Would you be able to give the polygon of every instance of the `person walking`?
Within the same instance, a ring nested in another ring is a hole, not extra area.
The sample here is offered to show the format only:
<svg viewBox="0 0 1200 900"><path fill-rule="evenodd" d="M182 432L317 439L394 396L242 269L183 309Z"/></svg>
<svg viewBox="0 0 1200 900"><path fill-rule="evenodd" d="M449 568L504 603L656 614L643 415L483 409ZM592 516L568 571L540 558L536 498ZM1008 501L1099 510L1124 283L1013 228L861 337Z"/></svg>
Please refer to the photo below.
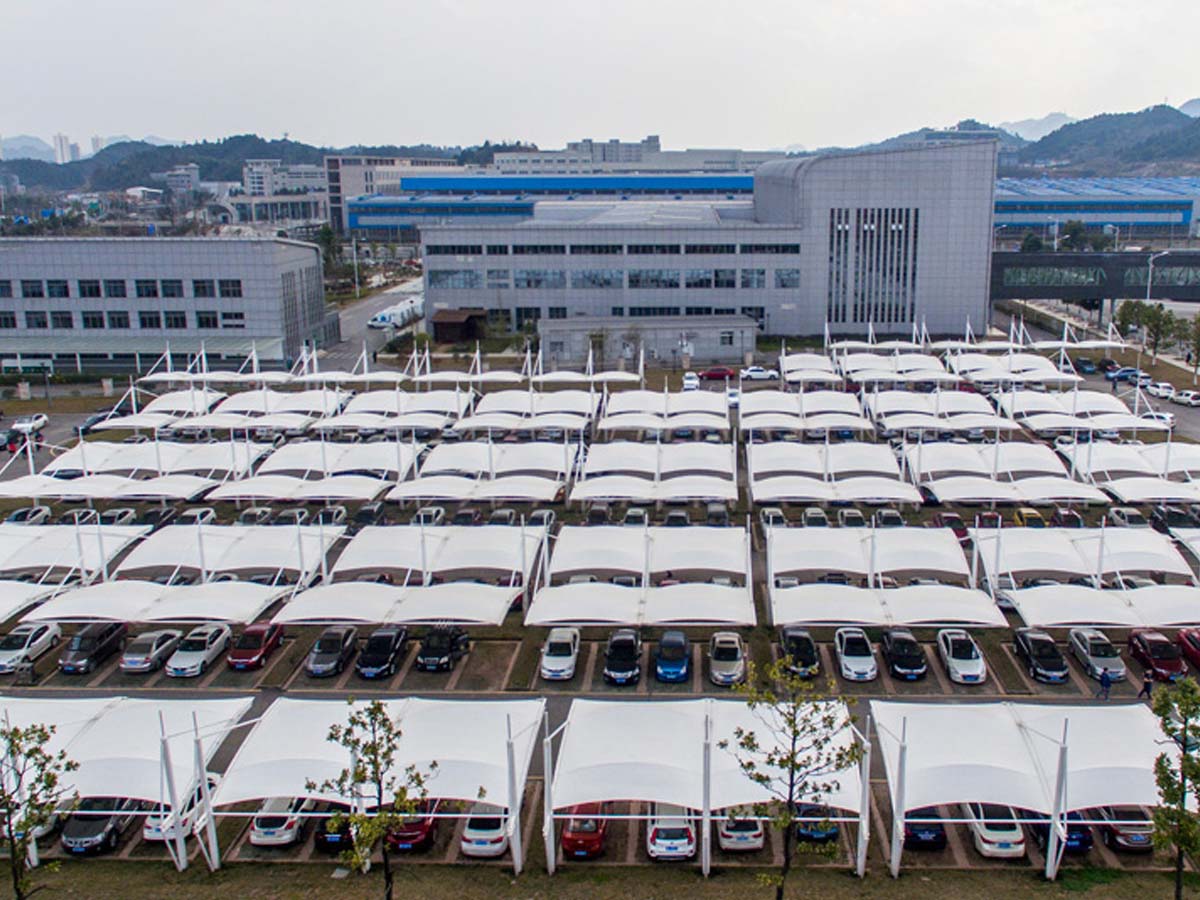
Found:
<svg viewBox="0 0 1200 900"><path fill-rule="evenodd" d="M1099 680L1099 689L1095 698L1106 701L1110 699L1110 694L1112 683L1112 678L1108 669L1104 668L1101 673Z"/></svg>
<svg viewBox="0 0 1200 900"><path fill-rule="evenodd" d="M1139 699L1144 696L1148 700L1152 700L1152 695L1154 683L1154 677L1153 673L1150 669L1146 669L1143 674L1143 680L1142 687L1137 696Z"/></svg>

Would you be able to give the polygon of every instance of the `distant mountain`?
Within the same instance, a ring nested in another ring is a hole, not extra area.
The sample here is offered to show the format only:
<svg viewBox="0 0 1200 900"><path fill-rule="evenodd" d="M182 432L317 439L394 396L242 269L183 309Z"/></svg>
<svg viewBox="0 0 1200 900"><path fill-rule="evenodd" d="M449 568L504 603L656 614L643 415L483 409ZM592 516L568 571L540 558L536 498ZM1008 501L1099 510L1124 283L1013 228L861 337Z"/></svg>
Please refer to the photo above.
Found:
<svg viewBox="0 0 1200 900"><path fill-rule="evenodd" d="M941 139L952 140L956 139L963 140L970 132L994 132L1000 144L1001 149L1016 150L1025 146L1028 142L1019 136L1004 129L982 123L972 119L967 119L947 128L940 128L928 126L871 144L856 149L884 149L923 144Z"/></svg>
<svg viewBox="0 0 1200 900"><path fill-rule="evenodd" d="M1028 141L1035 142L1063 126L1079 121L1073 117L1061 112L1054 112L1040 118L1000 123L1000 128L1018 135Z"/></svg>
<svg viewBox="0 0 1200 900"><path fill-rule="evenodd" d="M1131 163L1185 163L1193 165L1200 161L1200 118L1186 119L1182 126L1145 140L1123 150L1119 155L1121 160Z"/></svg>
<svg viewBox="0 0 1200 900"><path fill-rule="evenodd" d="M54 157L53 147L40 138L28 135L19 135L0 139L0 149L5 160L16 159L32 159L53 162Z"/></svg>
<svg viewBox="0 0 1200 900"><path fill-rule="evenodd" d="M1193 118L1200 117L1200 98L1195 98L1190 100L1178 107L1179 111Z"/></svg>
<svg viewBox="0 0 1200 900"><path fill-rule="evenodd" d="M1157 105L1135 113L1103 114L1064 126L1020 151L1020 161L1031 164L1051 163L1086 167L1088 171L1103 172L1111 170L1135 148L1173 132L1194 121L1175 108L1165 105Z"/></svg>

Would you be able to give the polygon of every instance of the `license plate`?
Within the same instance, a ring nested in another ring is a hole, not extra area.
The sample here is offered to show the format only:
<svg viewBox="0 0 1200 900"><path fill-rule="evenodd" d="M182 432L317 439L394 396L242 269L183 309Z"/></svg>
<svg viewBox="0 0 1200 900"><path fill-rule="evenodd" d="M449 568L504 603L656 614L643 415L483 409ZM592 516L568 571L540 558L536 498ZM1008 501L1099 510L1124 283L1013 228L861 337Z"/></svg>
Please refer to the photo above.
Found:
<svg viewBox="0 0 1200 900"><path fill-rule="evenodd" d="M576 857L585 857L588 855L587 851L581 850L576 850L573 855Z"/></svg>
<svg viewBox="0 0 1200 900"><path fill-rule="evenodd" d="M397 845L398 849L412 849L413 845L412 843L398 843Z"/></svg>
<svg viewBox="0 0 1200 900"><path fill-rule="evenodd" d="M247 668L247 664L241 663L235 663L233 667L237 670L243 670Z"/></svg>
<svg viewBox="0 0 1200 900"><path fill-rule="evenodd" d="M274 830L263 830L262 833L263 837L273 837L277 834Z"/></svg>
<svg viewBox="0 0 1200 900"><path fill-rule="evenodd" d="M476 840L472 842L476 846L487 846L490 842L486 840Z"/></svg>
<svg viewBox="0 0 1200 900"><path fill-rule="evenodd" d="M77 853L82 853L86 852L85 848L81 847L72 847L70 852Z"/></svg>
<svg viewBox="0 0 1200 900"><path fill-rule="evenodd" d="M1001 842L997 844L998 849L1005 850L1011 849L1011 843L1007 842Z"/></svg>

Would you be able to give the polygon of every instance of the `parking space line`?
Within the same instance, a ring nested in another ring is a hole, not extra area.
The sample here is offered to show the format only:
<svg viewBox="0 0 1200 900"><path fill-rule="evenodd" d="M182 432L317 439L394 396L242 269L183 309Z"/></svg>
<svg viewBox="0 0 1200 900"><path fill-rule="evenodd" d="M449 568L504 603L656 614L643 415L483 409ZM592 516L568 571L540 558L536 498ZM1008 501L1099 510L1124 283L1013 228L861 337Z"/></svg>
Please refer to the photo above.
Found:
<svg viewBox="0 0 1200 900"><path fill-rule="evenodd" d="M447 691L454 690L461 678L469 662L470 654L465 657L459 659L449 677L443 689Z"/></svg>
<svg viewBox="0 0 1200 900"><path fill-rule="evenodd" d="M258 688L267 677L287 656L286 648L292 639L286 639L273 654L273 659L270 664L263 667L257 670L258 676L251 687Z"/></svg>
<svg viewBox="0 0 1200 900"><path fill-rule="evenodd" d="M882 684L886 694L893 695L897 693L897 688L890 669L885 660L880 662L880 676L879 680Z"/></svg>
<svg viewBox="0 0 1200 900"><path fill-rule="evenodd" d="M466 820L461 818L454 820L454 830L444 858L444 863L451 864L457 862L461 849L461 839Z"/></svg>
<svg viewBox="0 0 1200 900"><path fill-rule="evenodd" d="M590 692L594 690L595 665L599 651L599 642L591 642L588 657L585 682L582 686L584 692Z"/></svg>
<svg viewBox="0 0 1200 900"><path fill-rule="evenodd" d="M698 694L702 692L703 688L702 683L702 673L703 659L700 644L692 644L692 668L691 689L692 693Z"/></svg>
<svg viewBox="0 0 1200 900"><path fill-rule="evenodd" d="M947 836L947 842L957 868L969 868L966 854L957 825L948 823L944 825ZM958 812L942 805L939 809L939 813L945 818L955 818Z"/></svg>
<svg viewBox="0 0 1200 900"><path fill-rule="evenodd" d="M927 657L929 661L929 667L935 676L943 693L948 694L952 694L952 688L947 675L946 675L935 645L927 645L925 648Z"/></svg>
<svg viewBox="0 0 1200 900"><path fill-rule="evenodd" d="M640 821L636 819L628 819L629 831L626 847L625 862L628 864L635 864L638 846ZM642 803L639 801L634 801L630 806L630 815L639 815L642 811Z"/></svg>
<svg viewBox="0 0 1200 900"><path fill-rule="evenodd" d="M649 682L651 677L649 669L650 651L650 646L647 644L643 646L641 653L641 668L643 675L639 679L635 689L636 693L644 695L648 693L649 689Z"/></svg>
<svg viewBox="0 0 1200 900"><path fill-rule="evenodd" d="M1084 697L1092 697L1099 688L1098 681L1094 689L1089 685L1090 679L1087 679L1077 671L1075 667L1068 663L1067 667L1068 677L1072 683Z"/></svg>
<svg viewBox="0 0 1200 900"><path fill-rule="evenodd" d="M217 677L221 674L224 666L222 661L216 665L212 666L205 674L196 686L200 689L207 689Z"/></svg>
<svg viewBox="0 0 1200 900"><path fill-rule="evenodd" d="M1032 839L1028 829L1022 826L1026 851L1026 854L1033 868L1040 870L1045 868L1045 857L1037 845L1036 841Z"/></svg>
<svg viewBox="0 0 1200 900"><path fill-rule="evenodd" d="M524 828L522 830L522 848L531 848L536 819L540 822L540 815L541 811L539 803L542 791L542 780L531 780L531 788L527 788L525 803L529 812L525 816Z"/></svg>
<svg viewBox="0 0 1200 900"><path fill-rule="evenodd" d="M337 678L334 684L334 690L344 690L355 671L354 665L347 665L343 672Z"/></svg>
<svg viewBox="0 0 1200 900"><path fill-rule="evenodd" d="M86 688L94 688L100 686L107 678L114 674L119 664L119 658L116 658L109 664L98 670L92 679L87 682Z"/></svg>
<svg viewBox="0 0 1200 900"><path fill-rule="evenodd" d="M401 684L408 675L416 659L419 652L419 643L414 640L406 653L406 657L400 668L399 672L390 679L386 687L387 691L395 691L399 690Z"/></svg>
<svg viewBox="0 0 1200 900"><path fill-rule="evenodd" d="M523 644L522 640L514 643L513 650L505 670L502 681L500 683L500 690L506 690L513 672L517 660L520 655Z"/></svg>
<svg viewBox="0 0 1200 900"><path fill-rule="evenodd" d="M874 834L870 836L876 845L885 861L889 859L891 830L886 824L878 801L873 796L870 805Z"/></svg>

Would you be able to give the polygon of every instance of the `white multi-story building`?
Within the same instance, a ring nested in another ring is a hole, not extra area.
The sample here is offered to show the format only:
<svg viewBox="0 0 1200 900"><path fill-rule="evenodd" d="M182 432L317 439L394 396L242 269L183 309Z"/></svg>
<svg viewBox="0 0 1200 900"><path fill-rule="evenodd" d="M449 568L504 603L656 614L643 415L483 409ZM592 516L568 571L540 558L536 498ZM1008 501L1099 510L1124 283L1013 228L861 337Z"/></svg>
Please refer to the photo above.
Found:
<svg viewBox="0 0 1200 900"><path fill-rule="evenodd" d="M748 151L736 149L691 149L663 152L658 135L652 135L638 142L623 142L617 139L598 142L591 139L568 143L564 150L524 150L496 153L492 167L497 173L520 175L555 174L593 174L611 172L749 172L765 161L787 158L784 151Z"/></svg>
<svg viewBox="0 0 1200 900"><path fill-rule="evenodd" d="M168 188L177 192L191 192L200 189L200 168L198 164L189 163L176 166L166 172L164 178Z"/></svg>
<svg viewBox="0 0 1200 900"><path fill-rule="evenodd" d="M182 359L204 346L210 359L242 360L254 349L262 361L283 365L296 358L306 343L319 345L338 340L338 316L325 309L320 249L315 245L280 239L210 238L16 238L0 240L0 358L7 367L39 360L52 362L57 369L138 370L150 366L167 346Z"/></svg>
<svg viewBox="0 0 1200 900"><path fill-rule="evenodd" d="M243 188L246 194L257 197L298 192L324 192L326 188L326 176L324 167L311 164L285 164L280 160L260 159L246 161L243 166Z"/></svg>
<svg viewBox="0 0 1200 900"><path fill-rule="evenodd" d="M59 133L54 135L52 139L55 159L56 164L63 164L70 161L70 147L71 143L69 137L63 133Z"/></svg>
<svg viewBox="0 0 1200 900"><path fill-rule="evenodd" d="M466 171L463 167L455 165L452 160L392 157L346 156L327 156L324 160L329 202L329 215L332 226L339 234L349 231L348 209L345 200L367 194L399 194L401 177L418 173L433 174L438 172L459 173Z"/></svg>

